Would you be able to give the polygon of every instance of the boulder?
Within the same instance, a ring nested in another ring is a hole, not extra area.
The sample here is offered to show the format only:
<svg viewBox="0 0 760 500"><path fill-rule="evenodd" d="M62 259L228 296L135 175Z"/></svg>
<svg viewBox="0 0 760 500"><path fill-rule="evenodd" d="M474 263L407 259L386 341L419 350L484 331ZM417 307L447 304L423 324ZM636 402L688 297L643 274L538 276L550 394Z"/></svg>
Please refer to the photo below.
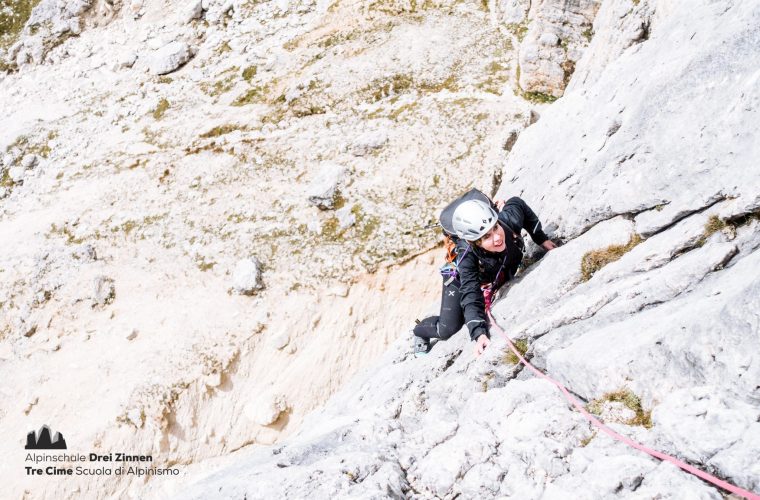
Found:
<svg viewBox="0 0 760 500"><path fill-rule="evenodd" d="M6 167L10 167L14 165L17 160L17 154L14 154L14 151L12 150L3 155L2 160L2 164Z"/></svg>
<svg viewBox="0 0 760 500"><path fill-rule="evenodd" d="M131 51L123 54L119 57L117 64L117 68L122 69L128 68L132 68L137 60L138 57L136 53Z"/></svg>
<svg viewBox="0 0 760 500"><path fill-rule="evenodd" d="M335 208L336 199L339 192L339 188L346 173L346 168L340 165L331 163L324 163L320 167L314 180L308 188L308 199L311 204L323 210L329 210Z"/></svg>
<svg viewBox="0 0 760 500"><path fill-rule="evenodd" d="M176 71L193 57L194 53L192 49L187 43L179 41L175 41L167 44L153 53L149 59L149 68L151 72L156 75L164 75Z"/></svg>
<svg viewBox="0 0 760 500"><path fill-rule="evenodd" d="M287 331L283 331L274 335L270 340L270 344L273 348L277 350L281 350L285 348L290 342L290 336Z"/></svg>
<svg viewBox="0 0 760 500"><path fill-rule="evenodd" d="M37 155L33 154L27 154L22 158L21 162L21 166L27 169L31 168L38 164L39 159L38 159Z"/></svg>
<svg viewBox="0 0 760 500"><path fill-rule="evenodd" d="M203 11L202 0L193 0L184 6L181 19L185 23L189 23L194 20L198 19L202 17Z"/></svg>
<svg viewBox="0 0 760 500"><path fill-rule="evenodd" d="M569 3L561 3L550 0L542 0L535 2L529 2L529 10L525 18L519 22L512 24L522 30L527 30L519 47L520 88L524 91L558 97L562 95L575 69L576 64L591 40L593 23L601 4L600 0L581 0ZM509 12L520 11L512 7Z"/></svg>
<svg viewBox="0 0 760 500"><path fill-rule="evenodd" d="M346 206L335 212L341 230L347 229L352 226L356 223L356 215L352 211L352 207Z"/></svg>
<svg viewBox="0 0 760 500"><path fill-rule="evenodd" d="M257 424L263 426L268 426L276 423L282 414L288 410L288 404L284 395L280 394L273 394L269 393L261 396L254 401L245 406L244 411L245 415Z"/></svg>
<svg viewBox="0 0 760 500"><path fill-rule="evenodd" d="M21 166L15 166L8 169L8 175L11 180L16 184L21 184L26 175L26 169Z"/></svg>
<svg viewBox="0 0 760 500"><path fill-rule="evenodd" d="M233 290L237 293L243 295L253 295L255 292L264 288L261 273L261 264L255 257L239 260L233 272Z"/></svg>
<svg viewBox="0 0 760 500"><path fill-rule="evenodd" d="M95 278L93 285L92 302L92 307L103 306L110 304L115 300L115 288L114 279L102 275Z"/></svg>
<svg viewBox="0 0 760 500"><path fill-rule="evenodd" d="M381 148L388 140L388 133L382 130L376 130L378 131L367 132L357 137L351 147L352 154L356 156L364 156L377 149Z"/></svg>

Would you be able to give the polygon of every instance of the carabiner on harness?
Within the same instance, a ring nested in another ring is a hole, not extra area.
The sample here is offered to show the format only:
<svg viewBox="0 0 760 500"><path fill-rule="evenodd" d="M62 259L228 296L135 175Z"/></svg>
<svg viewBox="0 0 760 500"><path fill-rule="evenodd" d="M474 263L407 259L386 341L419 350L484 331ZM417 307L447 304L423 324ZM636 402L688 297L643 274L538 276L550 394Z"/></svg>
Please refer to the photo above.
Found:
<svg viewBox="0 0 760 500"><path fill-rule="evenodd" d="M458 276L458 267L461 262L467 253L471 249L469 244L466 249L460 257L453 262L448 262L440 268L441 275L447 278L443 285L447 286L453 282Z"/></svg>
<svg viewBox="0 0 760 500"><path fill-rule="evenodd" d="M452 262L448 262L440 268L440 272L443 277L446 278L444 285L447 286L457 278L458 272L456 264Z"/></svg>

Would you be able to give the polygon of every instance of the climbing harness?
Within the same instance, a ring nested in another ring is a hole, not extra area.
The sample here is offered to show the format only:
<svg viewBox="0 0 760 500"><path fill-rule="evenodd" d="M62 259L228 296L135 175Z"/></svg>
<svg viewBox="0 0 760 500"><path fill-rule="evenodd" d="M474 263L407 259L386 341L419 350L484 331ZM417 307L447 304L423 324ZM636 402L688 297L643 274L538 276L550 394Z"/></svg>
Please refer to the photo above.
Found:
<svg viewBox="0 0 760 500"><path fill-rule="evenodd" d="M487 314L491 322L491 326L504 337L510 350L517 356L521 363L537 375L558 387L568 401L587 419L596 427L613 438L663 461L667 461L692 474L727 491L751 500L760 500L760 495L751 492L736 486L709 474L676 458L649 448L612 430L588 412L578 400L559 382L553 379L535 367L527 361L515 346L505 332L495 321L491 313L489 304L486 309Z"/></svg>
<svg viewBox="0 0 760 500"><path fill-rule="evenodd" d="M449 250L447 250L447 259L449 261L440 268L440 274L446 279L443 285L447 286L453 282L454 280L458 278L458 267L466 255L470 251L471 247L469 243L466 249L459 258ZM453 260L449 260L453 256Z"/></svg>

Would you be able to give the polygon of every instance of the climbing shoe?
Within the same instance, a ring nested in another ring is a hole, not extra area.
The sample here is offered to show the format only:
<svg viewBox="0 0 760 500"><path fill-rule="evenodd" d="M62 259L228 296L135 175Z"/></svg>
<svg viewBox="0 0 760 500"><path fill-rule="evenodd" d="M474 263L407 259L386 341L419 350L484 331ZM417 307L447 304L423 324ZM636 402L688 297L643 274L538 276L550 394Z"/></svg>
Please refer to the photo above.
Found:
<svg viewBox="0 0 760 500"><path fill-rule="evenodd" d="M413 339L414 357L420 357L425 355L429 352L430 348L430 340L426 338L419 337L414 334Z"/></svg>

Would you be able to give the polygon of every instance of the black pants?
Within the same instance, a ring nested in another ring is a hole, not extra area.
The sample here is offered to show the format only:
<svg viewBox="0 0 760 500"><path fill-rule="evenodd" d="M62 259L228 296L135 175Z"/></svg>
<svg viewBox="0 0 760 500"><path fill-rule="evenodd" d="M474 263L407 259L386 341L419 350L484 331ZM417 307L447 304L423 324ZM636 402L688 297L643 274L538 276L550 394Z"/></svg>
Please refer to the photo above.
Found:
<svg viewBox="0 0 760 500"><path fill-rule="evenodd" d="M428 317L419 322L415 327L413 331L415 335L424 338L448 339L461 329L464 324L464 317L460 302L460 281L456 279L446 286L445 281L442 290L441 308L440 315Z"/></svg>

